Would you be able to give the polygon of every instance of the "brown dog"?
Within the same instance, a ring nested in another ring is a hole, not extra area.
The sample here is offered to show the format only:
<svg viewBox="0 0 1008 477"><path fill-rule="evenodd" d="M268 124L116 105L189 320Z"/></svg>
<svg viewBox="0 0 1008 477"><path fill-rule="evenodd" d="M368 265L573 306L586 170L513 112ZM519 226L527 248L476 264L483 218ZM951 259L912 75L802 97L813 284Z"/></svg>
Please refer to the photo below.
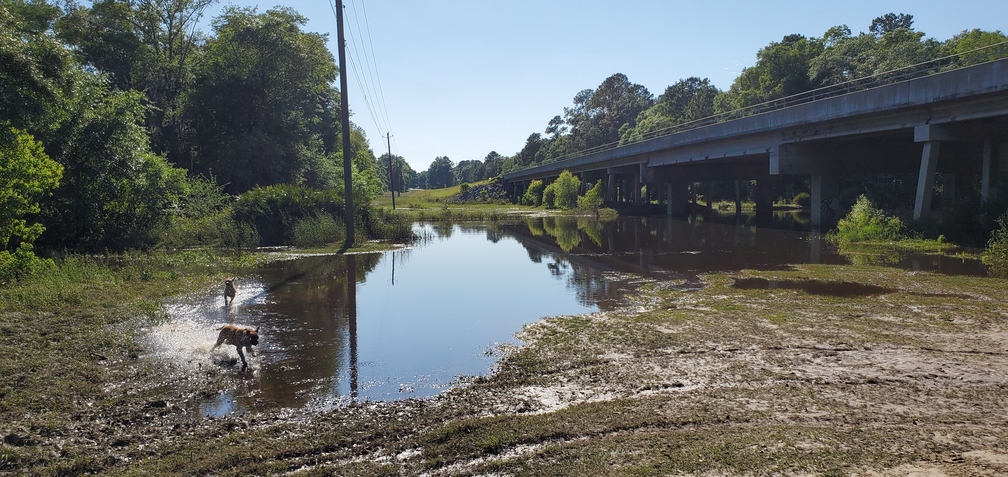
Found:
<svg viewBox="0 0 1008 477"><path fill-rule="evenodd" d="M252 347L254 345L258 345L259 341L258 328L254 329L247 328L236 325L228 324L217 329L220 331L216 344L210 349L212 351L224 343L235 345L243 364L243 370L247 368L247 363L244 355L242 351L243 346L249 352L251 356L255 356Z"/></svg>
<svg viewBox="0 0 1008 477"><path fill-rule="evenodd" d="M234 284L234 278L225 280L224 296L225 300L225 306L228 306L234 299L236 295L236 288ZM228 301L230 297L230 302Z"/></svg>

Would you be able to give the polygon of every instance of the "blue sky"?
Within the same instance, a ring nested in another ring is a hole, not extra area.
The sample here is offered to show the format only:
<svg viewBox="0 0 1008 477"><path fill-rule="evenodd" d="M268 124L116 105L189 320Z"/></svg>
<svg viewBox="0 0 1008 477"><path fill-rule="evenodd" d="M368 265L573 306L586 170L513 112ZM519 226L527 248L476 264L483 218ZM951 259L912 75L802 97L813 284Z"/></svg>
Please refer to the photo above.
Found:
<svg viewBox="0 0 1008 477"><path fill-rule="evenodd" d="M677 80L693 76L710 79L718 88L727 89L744 67L753 65L758 49L791 33L819 37L830 27L846 23L854 33L867 31L872 19L888 12L913 14L915 30L942 41L965 29L1008 31L1008 0L959 1L939 0L888 1L882 0L855 0L835 2L714 0L706 2L643 0L523 0L501 1L469 0L344 0L349 53L357 63L349 77L351 120L365 129L376 156L387 152L385 133L392 132L392 152L405 158L416 171L426 170L436 156L446 156L456 163L462 160L481 160L492 150L508 157L521 149L530 133L543 132L549 120L569 106L578 90L596 88L608 75L622 73L657 96ZM258 7L260 13L278 5L290 6L309 19L304 30L329 34L329 45L335 57L336 25L330 0L274 1L225 0L208 12L207 21L229 4ZM358 77L374 92L364 97Z"/></svg>

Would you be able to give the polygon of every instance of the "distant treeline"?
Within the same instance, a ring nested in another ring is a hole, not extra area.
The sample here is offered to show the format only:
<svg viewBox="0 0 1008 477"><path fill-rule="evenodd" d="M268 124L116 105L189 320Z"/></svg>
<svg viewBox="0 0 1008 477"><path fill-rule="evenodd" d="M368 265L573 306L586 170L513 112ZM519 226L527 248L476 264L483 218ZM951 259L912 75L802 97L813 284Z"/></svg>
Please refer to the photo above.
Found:
<svg viewBox="0 0 1008 477"><path fill-rule="evenodd" d="M1003 32L974 30L964 31L945 41L925 37L925 33L913 30L913 15L889 13L872 20L867 32L854 34L846 24L830 28L819 38L791 34L758 50L756 64L743 70L727 91L719 90L707 78L691 77L677 81L656 98L646 87L631 82L626 75L618 73L606 78L597 88L582 90L574 96L572 105L548 121L544 133L530 133L523 148L513 156L503 157L495 152L489 153L483 161L462 161L453 166L447 158L437 158L428 171L416 175L419 186L438 187L488 178L503 173L552 162L577 152L612 143L632 143L649 134L678 125L824 87L874 75L948 56L958 55L957 64L963 66L993 60L1004 53L996 51L967 52L1008 40Z"/></svg>

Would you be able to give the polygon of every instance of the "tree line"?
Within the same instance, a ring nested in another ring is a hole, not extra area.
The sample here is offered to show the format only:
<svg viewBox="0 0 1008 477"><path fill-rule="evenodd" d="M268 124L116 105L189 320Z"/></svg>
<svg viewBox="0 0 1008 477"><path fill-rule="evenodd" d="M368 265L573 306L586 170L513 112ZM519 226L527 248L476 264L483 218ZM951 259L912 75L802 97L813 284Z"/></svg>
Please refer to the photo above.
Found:
<svg viewBox="0 0 1008 477"><path fill-rule="evenodd" d="M324 35L303 31L307 20L291 8L279 7L264 11L230 6L210 22L211 32L202 31L198 24L215 0L95 0L86 5L74 1L0 0L0 167L0 270L32 265L33 250L101 251L151 247L163 240L182 219L191 219L190 231L201 231L194 220L230 209L235 197L262 188L277 196L258 202L263 207L292 202L280 196L316 197L309 190L329 191L322 200L342 208L342 134L351 134L354 190L364 205L390 185L361 128L341 132L339 113L340 94L334 83L339 72ZM359 220L369 221L367 210Z"/></svg>
<svg viewBox="0 0 1008 477"><path fill-rule="evenodd" d="M636 142L647 135L681 124L742 109L762 103L944 57L958 55L957 64L963 66L997 59L999 52L974 50L1006 41L1008 37L1000 31L967 30L941 42L913 29L913 15L889 13L871 20L868 31L854 34L846 24L830 28L820 38L791 34L758 50L756 64L744 69L726 91L713 85L708 78L689 77L672 84L656 97L642 85L634 83L623 73L613 74L594 89L585 89L574 95L573 104L548 121L543 132L530 134L521 150L506 158L492 151L480 165L464 160L454 166L453 176L443 172L446 158L438 158L426 173L427 187L436 187L492 177L497 174L554 162L571 154L607 144Z"/></svg>

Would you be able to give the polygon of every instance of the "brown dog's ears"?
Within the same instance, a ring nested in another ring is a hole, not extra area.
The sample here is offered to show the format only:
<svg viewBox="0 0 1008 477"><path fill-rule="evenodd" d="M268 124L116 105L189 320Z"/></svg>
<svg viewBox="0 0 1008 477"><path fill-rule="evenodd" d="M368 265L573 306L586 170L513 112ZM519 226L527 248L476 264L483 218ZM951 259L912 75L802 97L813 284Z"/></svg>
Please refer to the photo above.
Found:
<svg viewBox="0 0 1008 477"><path fill-rule="evenodd" d="M257 333L259 328L258 325L255 329L256 334Z"/></svg>

